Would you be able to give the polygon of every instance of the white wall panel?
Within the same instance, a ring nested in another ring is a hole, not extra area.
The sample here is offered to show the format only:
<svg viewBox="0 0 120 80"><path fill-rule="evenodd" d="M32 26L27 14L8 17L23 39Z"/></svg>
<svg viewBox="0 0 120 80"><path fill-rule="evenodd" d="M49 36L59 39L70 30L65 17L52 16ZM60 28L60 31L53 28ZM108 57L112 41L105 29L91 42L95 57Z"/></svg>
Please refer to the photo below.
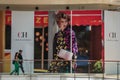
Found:
<svg viewBox="0 0 120 80"><path fill-rule="evenodd" d="M34 12L32 11L12 11L12 36L11 45L12 45L11 49L12 53L11 56L12 54L11 58L14 59L15 52L19 51L21 48L23 51L22 56L23 54L23 58L25 61L23 63L24 69L26 74L27 73L33 72L33 62L31 62L28 60L33 60L34 58ZM27 59L28 61L26 61Z"/></svg>
<svg viewBox="0 0 120 80"><path fill-rule="evenodd" d="M117 72L117 63L115 62L111 62L111 61L115 60L114 61L120 60L120 12L112 11L105 11L104 14L105 30L105 60L110 60L110 62L106 62L105 63L105 73L108 74L116 74Z"/></svg>

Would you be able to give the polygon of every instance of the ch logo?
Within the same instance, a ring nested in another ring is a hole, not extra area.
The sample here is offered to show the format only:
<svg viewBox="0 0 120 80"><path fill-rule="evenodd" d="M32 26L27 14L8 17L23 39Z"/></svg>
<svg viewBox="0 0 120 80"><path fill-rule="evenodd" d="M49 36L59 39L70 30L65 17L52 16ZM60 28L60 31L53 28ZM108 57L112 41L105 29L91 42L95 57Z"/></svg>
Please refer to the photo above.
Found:
<svg viewBox="0 0 120 80"><path fill-rule="evenodd" d="M18 32L18 34L17 34L19 38L27 38L27 32Z"/></svg>
<svg viewBox="0 0 120 80"><path fill-rule="evenodd" d="M116 32L110 32L109 35L110 38L116 38L117 36Z"/></svg>

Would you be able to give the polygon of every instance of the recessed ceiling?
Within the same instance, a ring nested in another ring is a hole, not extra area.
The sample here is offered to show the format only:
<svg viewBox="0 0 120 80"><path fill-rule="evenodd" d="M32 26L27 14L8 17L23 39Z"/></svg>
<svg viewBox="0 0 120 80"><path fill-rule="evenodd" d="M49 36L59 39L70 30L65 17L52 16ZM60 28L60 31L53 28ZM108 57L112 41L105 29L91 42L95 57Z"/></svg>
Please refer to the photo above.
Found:
<svg viewBox="0 0 120 80"><path fill-rule="evenodd" d="M0 10L7 10L5 9L14 10L19 10L17 11L21 10L25 11L23 10L27 11L42 10L50 10L48 11L53 10L67 10L65 9L70 10L91 10L95 9L110 10L115 10L119 11L120 9L120 5L116 5L106 4L79 4L81 5L75 4L77 5L0 5Z"/></svg>

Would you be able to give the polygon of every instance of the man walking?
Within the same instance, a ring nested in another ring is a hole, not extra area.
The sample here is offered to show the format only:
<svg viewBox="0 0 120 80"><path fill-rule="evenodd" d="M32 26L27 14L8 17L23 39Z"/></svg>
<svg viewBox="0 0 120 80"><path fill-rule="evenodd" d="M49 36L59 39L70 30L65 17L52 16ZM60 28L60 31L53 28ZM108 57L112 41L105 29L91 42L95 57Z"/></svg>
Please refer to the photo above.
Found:
<svg viewBox="0 0 120 80"><path fill-rule="evenodd" d="M19 64L21 69L24 75L23 63L22 50L19 50L19 56L18 54Z"/></svg>

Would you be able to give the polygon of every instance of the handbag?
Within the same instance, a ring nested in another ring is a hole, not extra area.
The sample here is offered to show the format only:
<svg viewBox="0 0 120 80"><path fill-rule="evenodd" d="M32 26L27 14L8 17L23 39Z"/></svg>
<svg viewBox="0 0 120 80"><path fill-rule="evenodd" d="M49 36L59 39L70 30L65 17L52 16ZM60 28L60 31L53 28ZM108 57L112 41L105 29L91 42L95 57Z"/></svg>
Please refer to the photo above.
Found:
<svg viewBox="0 0 120 80"><path fill-rule="evenodd" d="M13 59L12 64L15 64L15 60L14 61Z"/></svg>
<svg viewBox="0 0 120 80"><path fill-rule="evenodd" d="M62 49L61 49L57 56L66 60L72 60L73 53L69 51Z"/></svg>

